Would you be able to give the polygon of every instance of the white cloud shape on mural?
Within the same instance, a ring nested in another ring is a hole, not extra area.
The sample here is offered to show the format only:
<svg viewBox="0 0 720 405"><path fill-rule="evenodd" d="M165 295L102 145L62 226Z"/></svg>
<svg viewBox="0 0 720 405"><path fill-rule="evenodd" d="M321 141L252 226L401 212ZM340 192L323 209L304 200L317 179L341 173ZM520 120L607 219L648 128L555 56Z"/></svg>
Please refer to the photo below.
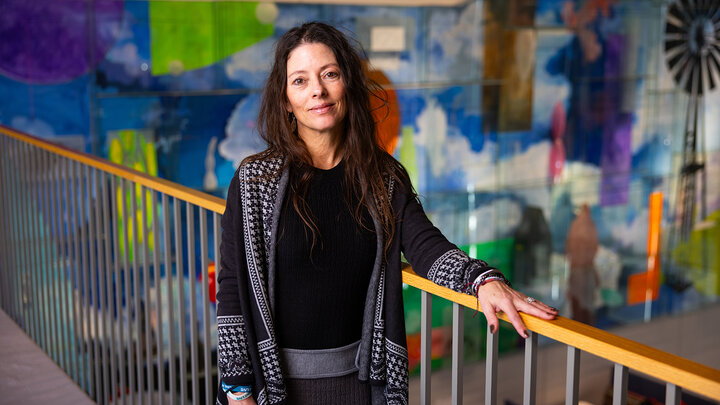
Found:
<svg viewBox="0 0 720 405"><path fill-rule="evenodd" d="M133 43L129 42L119 47L113 47L107 54L106 58L113 63L121 65L129 76L134 77L141 75L142 71L141 67L144 62L139 55L137 46Z"/></svg>
<svg viewBox="0 0 720 405"><path fill-rule="evenodd" d="M707 172L707 179L716 179L720 178L720 150L715 150L715 151L708 153L706 164ZM708 202L707 209L709 213L720 210L720 188L711 186L708 184L706 197Z"/></svg>
<svg viewBox="0 0 720 405"><path fill-rule="evenodd" d="M30 118L22 116L14 116L9 125L16 130L37 136L46 138L53 137L55 133L51 125L44 121L37 118Z"/></svg>
<svg viewBox="0 0 720 405"><path fill-rule="evenodd" d="M239 102L234 109L226 125L225 132L226 137L218 144L218 151L221 156L228 160L233 161L234 167L237 167L244 158L265 149L264 141L260 137L257 131L257 119L260 103L260 94L252 94Z"/></svg>
<svg viewBox="0 0 720 405"><path fill-rule="evenodd" d="M549 169L550 141L542 141L531 145L523 152L519 153L508 159L504 159L499 163L500 179L501 183L506 185L531 184L541 183L547 180L549 176Z"/></svg>
<svg viewBox="0 0 720 405"><path fill-rule="evenodd" d="M720 150L720 91L717 91L710 93L706 96L705 105L705 131L706 151L716 151Z"/></svg>
<svg viewBox="0 0 720 405"><path fill-rule="evenodd" d="M559 101L565 105L570 93L570 84L564 76L551 76L546 73L544 67L541 66L535 70L535 76L533 94L533 122L545 122L549 123L555 106Z"/></svg>
<svg viewBox="0 0 720 405"><path fill-rule="evenodd" d="M548 215L550 211L550 190L546 183L549 177L549 158L551 145L549 141L542 141L531 145L524 151L502 160L498 163L499 183L501 187L510 187L515 195L524 199L529 204L539 207Z"/></svg>
<svg viewBox="0 0 720 405"><path fill-rule="evenodd" d="M572 202L574 206L580 206L585 203L591 206L598 205L600 200L600 185L602 173L600 167L590 164L579 162L567 162L560 178L569 180L569 189Z"/></svg>
<svg viewBox="0 0 720 405"><path fill-rule="evenodd" d="M472 65L477 64L477 69L481 72L484 53L483 39L482 8L477 6L478 2L472 2L458 15L452 10L439 10L431 14L430 27L431 32L430 39L430 49L438 46L443 52L442 58L433 60L430 66L431 70L430 74L432 79L443 79L454 78L457 69L462 69L466 76L468 72L468 62Z"/></svg>
<svg viewBox="0 0 720 405"><path fill-rule="evenodd" d="M467 245L475 243L481 243L495 240L499 237L504 237L511 234L518 225L522 215L522 209L518 201L508 198L500 198L468 210L462 209L458 211L455 206L451 209L441 209L430 213L433 224L441 230L443 234L455 243L461 245Z"/></svg>
<svg viewBox="0 0 720 405"><path fill-rule="evenodd" d="M418 116L416 122L418 130L414 137L415 145L425 150L431 172L435 179L460 172L468 188L487 188L494 184L495 169L493 162L495 144L491 142L485 142L483 150L479 152L474 152L468 139L460 133L458 129L448 125L446 112L434 99L430 99L426 107Z"/></svg>
<svg viewBox="0 0 720 405"><path fill-rule="evenodd" d="M267 38L252 45L230 56L225 65L225 71L228 78L240 82L246 86L259 87L265 79L271 66L274 53L274 38Z"/></svg>
<svg viewBox="0 0 720 405"><path fill-rule="evenodd" d="M643 209L628 223L617 224L611 228L611 233L613 238L623 248L638 254L645 254L647 251L647 235L649 214L647 209Z"/></svg>
<svg viewBox="0 0 720 405"><path fill-rule="evenodd" d="M123 13L123 17L121 20L113 21L107 21L97 25L97 30L106 30L110 32L112 37L117 41L128 40L133 38L134 34L131 29L132 22L136 20L135 16L126 10ZM109 35L104 37L110 37Z"/></svg>

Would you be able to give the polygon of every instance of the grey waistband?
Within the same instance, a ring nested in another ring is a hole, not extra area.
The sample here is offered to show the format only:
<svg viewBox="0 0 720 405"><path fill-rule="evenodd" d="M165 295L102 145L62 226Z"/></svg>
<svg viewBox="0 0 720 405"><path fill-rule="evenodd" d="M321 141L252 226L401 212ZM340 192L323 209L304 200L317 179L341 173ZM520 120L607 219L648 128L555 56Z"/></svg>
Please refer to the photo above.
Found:
<svg viewBox="0 0 720 405"><path fill-rule="evenodd" d="M285 349L281 349L285 368L286 376L290 378L307 379L334 377L346 375L357 371L358 369L355 363L360 341L338 348L315 350Z"/></svg>

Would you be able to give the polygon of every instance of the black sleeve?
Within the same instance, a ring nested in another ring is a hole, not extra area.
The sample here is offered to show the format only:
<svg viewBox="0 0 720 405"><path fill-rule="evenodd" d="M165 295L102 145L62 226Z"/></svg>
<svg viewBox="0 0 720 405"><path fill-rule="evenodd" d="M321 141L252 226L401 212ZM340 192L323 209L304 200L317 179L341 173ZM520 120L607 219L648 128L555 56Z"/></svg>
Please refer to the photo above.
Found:
<svg viewBox="0 0 720 405"><path fill-rule="evenodd" d="M473 294L472 284L481 273L492 268L484 261L471 258L454 244L448 241L438 228L434 226L428 218L416 196L405 187L400 187L399 192L404 194L398 197L403 201L400 213L401 218L397 230L401 235L401 248L406 258L413 267L415 273L437 284L451 289L458 292Z"/></svg>
<svg viewBox="0 0 720 405"><path fill-rule="evenodd" d="M220 265L218 277L217 310L218 346L218 363L219 371L222 381L229 385L252 385L252 368L249 358L245 319L241 311L240 296L241 280L246 280L245 250L243 240L242 212L240 197L240 184L237 171L232 180L229 188L225 211L221 219L222 233L220 247Z"/></svg>

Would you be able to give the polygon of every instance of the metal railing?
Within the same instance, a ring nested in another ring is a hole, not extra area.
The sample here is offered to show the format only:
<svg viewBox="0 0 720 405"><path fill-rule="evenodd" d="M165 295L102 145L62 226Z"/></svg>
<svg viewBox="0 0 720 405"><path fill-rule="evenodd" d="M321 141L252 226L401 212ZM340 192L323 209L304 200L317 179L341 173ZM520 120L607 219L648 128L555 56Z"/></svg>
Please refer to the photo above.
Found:
<svg viewBox="0 0 720 405"><path fill-rule="evenodd" d="M211 403L217 381L216 360L213 353L214 311L210 303L209 252L213 248L215 259L219 257L220 214L224 209L224 200L137 172L0 126L0 190L0 252L2 307L74 381L98 403L164 404ZM195 240L195 226L199 227L199 241ZM195 281L196 274L201 278L201 288Z"/></svg>
<svg viewBox="0 0 720 405"><path fill-rule="evenodd" d="M217 382L215 351L216 331L210 285L215 285L209 257L219 262L220 216L224 209L223 200L0 126L0 300L2 307L78 385L98 403L212 404ZM667 382L667 404L680 404L681 387L720 401L720 371L562 317L550 322L521 314L531 336L525 341L524 404L535 405L538 341L539 334L567 345L566 404L577 404L581 351L590 353L615 363L613 404L626 403L628 370L634 369ZM476 300L421 279L408 268L403 271L403 282L423 290L421 301L421 341L420 404L430 404L430 371L431 299L433 294L453 301L452 404L462 404L463 307L476 308ZM497 404L498 334L487 333L485 404Z"/></svg>

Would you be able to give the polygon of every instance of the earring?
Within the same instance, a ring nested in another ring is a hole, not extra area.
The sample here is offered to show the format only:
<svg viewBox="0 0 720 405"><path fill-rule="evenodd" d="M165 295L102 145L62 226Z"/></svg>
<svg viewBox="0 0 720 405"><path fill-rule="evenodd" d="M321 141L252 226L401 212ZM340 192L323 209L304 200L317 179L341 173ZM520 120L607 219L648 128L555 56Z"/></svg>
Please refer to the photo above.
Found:
<svg viewBox="0 0 720 405"><path fill-rule="evenodd" d="M294 134L297 130L297 122L294 113L290 112L289 115L289 117L291 130Z"/></svg>

